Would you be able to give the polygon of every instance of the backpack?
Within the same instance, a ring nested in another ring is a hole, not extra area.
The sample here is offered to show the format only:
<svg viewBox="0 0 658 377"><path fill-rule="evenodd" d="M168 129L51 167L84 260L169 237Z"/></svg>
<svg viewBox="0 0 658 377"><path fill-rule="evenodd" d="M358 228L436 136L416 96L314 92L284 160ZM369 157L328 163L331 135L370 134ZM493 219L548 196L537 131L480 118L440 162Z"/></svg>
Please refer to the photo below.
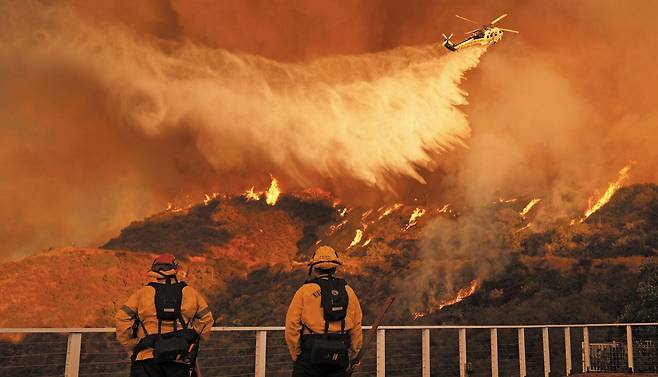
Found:
<svg viewBox="0 0 658 377"><path fill-rule="evenodd" d="M345 280L329 276L329 279L317 278L306 282L319 284L321 291L321 305L323 309L325 322L324 333L316 338L313 343L311 350L311 359L312 363L332 366L343 367L349 365L348 342L348 338L345 332L345 320L349 303L349 298L346 289L347 284ZM341 329L340 334L329 334L328 329L330 322L336 322L341 321Z"/></svg>
<svg viewBox="0 0 658 377"><path fill-rule="evenodd" d="M153 348L154 357L157 363L173 361L175 360L182 361L187 360L190 347L198 338L196 331L192 328L188 328L189 323L185 323L181 313L182 297L182 289L188 285L184 282L169 283L163 284L154 282L147 284L155 289L155 299L156 313L158 321L158 330L157 334L148 334L145 327L142 322L142 328L147 335L138 345L133 354L133 358L142 350L148 348ZM169 321L173 323L173 331L162 334L162 325L163 321ZM182 327L179 331L178 327L179 322Z"/></svg>

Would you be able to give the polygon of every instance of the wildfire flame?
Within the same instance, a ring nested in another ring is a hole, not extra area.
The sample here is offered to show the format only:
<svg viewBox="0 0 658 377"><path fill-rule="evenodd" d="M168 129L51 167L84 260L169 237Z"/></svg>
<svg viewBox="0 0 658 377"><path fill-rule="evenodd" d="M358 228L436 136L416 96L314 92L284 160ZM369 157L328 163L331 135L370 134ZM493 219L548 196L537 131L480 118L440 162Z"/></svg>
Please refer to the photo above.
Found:
<svg viewBox="0 0 658 377"><path fill-rule="evenodd" d="M361 240L363 236L363 232L361 229L357 229L353 240L349 246L348 248L350 248L358 244Z"/></svg>
<svg viewBox="0 0 658 377"><path fill-rule="evenodd" d="M406 226L403 230L404 231L405 231L416 225L419 218L423 216L426 212L426 210L422 208L416 208L411 215Z"/></svg>
<svg viewBox="0 0 658 377"><path fill-rule="evenodd" d="M437 209L437 213L447 213L451 212L450 207L449 209L450 205L449 202L442 207L443 208Z"/></svg>
<svg viewBox="0 0 658 377"><path fill-rule="evenodd" d="M590 204L589 208L585 211L584 215L580 220L581 223L585 221L585 220L609 202L612 197L627 179L631 168L633 163L629 163L619 171L617 181L610 183L607 189L601 197L592 205L593 197L590 198Z"/></svg>
<svg viewBox="0 0 658 377"><path fill-rule="evenodd" d="M266 192L265 194L266 202L269 205L274 206L277 202L278 198L280 194L280 189L278 180L272 176L272 180L270 186Z"/></svg>
<svg viewBox="0 0 658 377"><path fill-rule="evenodd" d="M243 194L243 195L247 201L256 201L260 200L260 194L254 191L254 186L253 186L248 190Z"/></svg>
<svg viewBox="0 0 658 377"><path fill-rule="evenodd" d="M378 220L380 220L402 207L402 205L401 203L397 203L393 205L385 209L385 210L378 218Z"/></svg>
<svg viewBox="0 0 658 377"><path fill-rule="evenodd" d="M532 222L529 222L528 224L516 230L516 233L518 233L524 230L528 229L532 226Z"/></svg>
<svg viewBox="0 0 658 377"><path fill-rule="evenodd" d="M267 191L263 192L259 192L255 191L253 186L248 190L244 192L242 196L248 201L259 201L263 195L267 204L273 206L276 204L281 193L279 182L275 177L271 176L271 182L269 187Z"/></svg>
<svg viewBox="0 0 658 377"><path fill-rule="evenodd" d="M520 213L521 218L522 217L525 217L531 210L534 206L540 202L542 200L539 198L533 198L524 208Z"/></svg>
<svg viewBox="0 0 658 377"><path fill-rule="evenodd" d="M369 238L362 246L364 247L370 244L372 240L372 238Z"/></svg>
<svg viewBox="0 0 658 377"><path fill-rule="evenodd" d="M477 279L473 279L468 286L464 287L457 292L456 296L445 300L440 302L436 305L429 307L424 311L417 312L413 314L413 320L421 318L434 312L442 309L445 307L450 306L456 304L460 302L471 295L479 288L480 283Z"/></svg>
<svg viewBox="0 0 658 377"><path fill-rule="evenodd" d="M211 201L219 196L219 195L220 194L215 192L210 195L205 193L203 201L204 205L208 205L210 202Z"/></svg>
<svg viewBox="0 0 658 377"><path fill-rule="evenodd" d="M348 220L346 219L337 224L331 225L329 229L329 235L331 235L348 223Z"/></svg>

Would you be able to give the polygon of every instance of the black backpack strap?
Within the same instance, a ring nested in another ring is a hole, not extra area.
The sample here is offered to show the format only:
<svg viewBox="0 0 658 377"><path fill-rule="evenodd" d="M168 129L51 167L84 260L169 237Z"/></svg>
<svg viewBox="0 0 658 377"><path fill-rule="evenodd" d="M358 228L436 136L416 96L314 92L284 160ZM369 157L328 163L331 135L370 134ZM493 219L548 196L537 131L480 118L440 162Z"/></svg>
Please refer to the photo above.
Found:
<svg viewBox="0 0 658 377"><path fill-rule="evenodd" d="M302 332L304 328L305 329L308 330L310 334L316 334L313 330L308 327L305 323L302 323Z"/></svg>
<svg viewBox="0 0 658 377"><path fill-rule="evenodd" d="M188 323L186 323L182 315L182 307L179 311L179 313L178 320L182 326L183 329L187 329L189 324L194 318L194 316L192 316L192 317ZM181 306L182 304L182 293L183 289L188 285L184 282L178 282L178 280L176 280L178 285L180 286L181 292ZM174 322L174 328L176 328L176 322Z"/></svg>

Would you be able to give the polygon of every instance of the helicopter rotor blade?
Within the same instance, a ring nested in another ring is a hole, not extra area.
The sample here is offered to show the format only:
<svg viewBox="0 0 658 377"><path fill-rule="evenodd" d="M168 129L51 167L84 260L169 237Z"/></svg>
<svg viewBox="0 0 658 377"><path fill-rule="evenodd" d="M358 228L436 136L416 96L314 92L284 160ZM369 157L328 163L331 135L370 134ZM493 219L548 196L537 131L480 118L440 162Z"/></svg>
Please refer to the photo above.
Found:
<svg viewBox="0 0 658 377"><path fill-rule="evenodd" d="M462 16L458 15L456 15L456 17L461 19L478 25L482 25L481 23L474 21Z"/></svg>
<svg viewBox="0 0 658 377"><path fill-rule="evenodd" d="M496 20L491 21L490 25L494 25L497 22L501 20L507 16L507 14L504 14L502 15L495 19Z"/></svg>
<svg viewBox="0 0 658 377"><path fill-rule="evenodd" d="M464 33L467 35L471 34L477 31L482 30L480 29L475 29L473 30L472 30L468 32Z"/></svg>
<svg viewBox="0 0 658 377"><path fill-rule="evenodd" d="M515 30L503 28L498 28L498 29L508 32L510 32L518 34L521 32Z"/></svg>

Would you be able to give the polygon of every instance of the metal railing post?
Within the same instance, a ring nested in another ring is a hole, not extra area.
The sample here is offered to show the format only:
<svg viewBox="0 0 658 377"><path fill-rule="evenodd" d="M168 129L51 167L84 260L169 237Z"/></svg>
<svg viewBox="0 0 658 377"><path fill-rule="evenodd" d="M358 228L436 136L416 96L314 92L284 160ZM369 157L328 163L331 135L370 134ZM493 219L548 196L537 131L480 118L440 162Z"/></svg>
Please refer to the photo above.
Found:
<svg viewBox="0 0 658 377"><path fill-rule="evenodd" d="M491 354L491 369L492 377L498 377L498 352L497 331L496 327L490 330Z"/></svg>
<svg viewBox="0 0 658 377"><path fill-rule="evenodd" d="M257 330L256 333L255 363L255 377L265 377L266 366L267 332L263 330Z"/></svg>
<svg viewBox="0 0 658 377"><path fill-rule="evenodd" d="M627 354L628 368L629 372L633 373L634 369L633 338L632 333L632 326L627 324L626 329L627 352Z"/></svg>
<svg viewBox="0 0 658 377"><path fill-rule="evenodd" d="M589 334L588 327L583 327L583 351L582 349L583 359L582 363L583 365L583 372L588 372L590 368L590 349Z"/></svg>
<svg viewBox="0 0 658 377"><path fill-rule="evenodd" d="M422 332L422 377L430 377L430 329L423 329Z"/></svg>
<svg viewBox="0 0 658 377"><path fill-rule="evenodd" d="M70 333L68 337L67 346L66 360L65 373L65 377L78 377L79 373L79 369L81 348L81 341L82 333Z"/></svg>
<svg viewBox="0 0 658 377"><path fill-rule="evenodd" d="M385 377L385 329L377 329L377 368L376 377Z"/></svg>
<svg viewBox="0 0 658 377"><path fill-rule="evenodd" d="M548 327L542 328L543 348L544 371L544 376L549 377L551 369L550 360L550 353L549 334Z"/></svg>
<svg viewBox="0 0 658 377"><path fill-rule="evenodd" d="M565 353L565 370L566 376L570 376L571 374L572 369L571 350L571 345L570 328L565 326L564 331Z"/></svg>
<svg viewBox="0 0 658 377"><path fill-rule="evenodd" d="M519 361L519 369L520 377L527 377L526 364L526 359L525 336L525 328L518 328L518 339Z"/></svg>
<svg viewBox="0 0 658 377"><path fill-rule="evenodd" d="M468 372L467 369L467 357L466 334L466 329L462 327L459 331L459 359L460 373L460 377L466 377Z"/></svg>

